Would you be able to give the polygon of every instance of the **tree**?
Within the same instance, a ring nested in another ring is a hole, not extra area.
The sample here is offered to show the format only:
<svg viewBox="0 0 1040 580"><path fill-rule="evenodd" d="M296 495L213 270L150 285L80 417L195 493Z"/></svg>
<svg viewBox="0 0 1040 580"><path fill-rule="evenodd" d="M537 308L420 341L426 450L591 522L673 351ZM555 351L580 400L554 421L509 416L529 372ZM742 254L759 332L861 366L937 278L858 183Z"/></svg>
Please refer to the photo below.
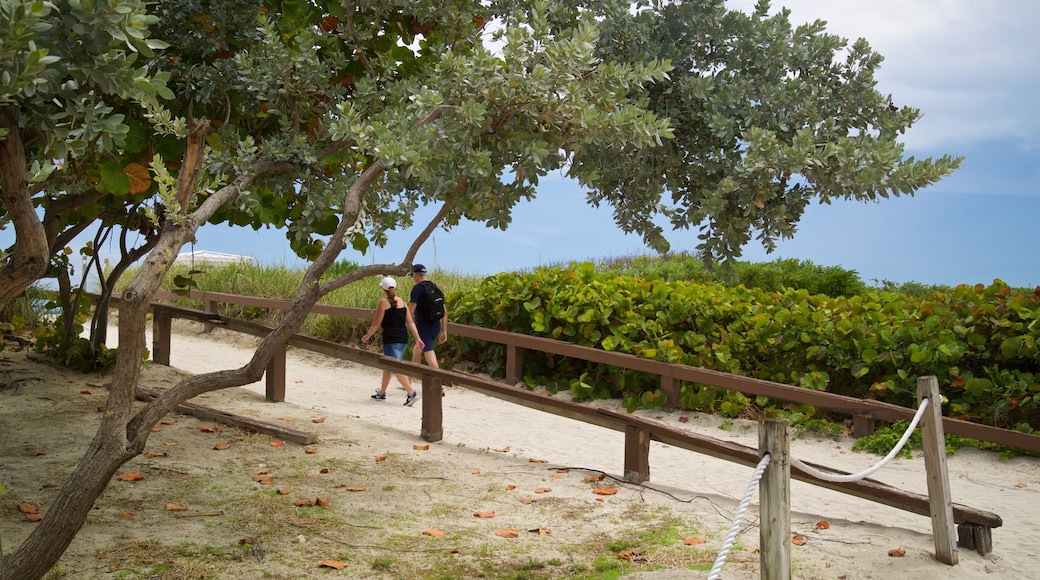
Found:
<svg viewBox="0 0 1040 580"><path fill-rule="evenodd" d="M149 198L159 235L155 245L124 292L119 309L119 351L106 409L96 436L37 527L4 563L4 573L13 578L39 578L60 557L118 467L142 452L152 426L182 402L202 393L259 380L275 349L300 327L311 307L328 292L369 275L404 272L421 244L437 224L477 218L505 226L511 207L532 195L538 177L558 168L576 150L589 144L653 146L669 135L666 122L626 98L631 87L665 78L666 65L656 63L614 66L598 62L592 53L597 30L590 16L578 20L573 27L551 31L537 11L504 19L502 54L495 54L483 46L479 2L414 2L406 14L387 1L357 6L271 2L256 11L256 29L232 42L199 42L199 52L184 50L165 56L164 66L181 74L169 81L177 96L170 106L189 117L183 125L153 109L157 130L138 151L117 143L112 154L122 165L146 150L151 151ZM132 406L144 348L144 332L152 298L179 249L208 220L247 224L286 223L294 249L313 259L294 300L294 306L244 367L187 378L135 412ZM348 242L363 248L368 237L379 243L389 230L409 221L412 207L431 202L442 207L399 264L370 265L326 282L320 279ZM192 23L205 33L222 34L203 14L177 19L195 3L162 3L163 23ZM183 156L176 160L159 153L160 129L183 129ZM29 200L26 189L10 189L4 184L6 212ZM69 178L64 187L81 187L85 177ZM612 119L596 114L609 106L616 112ZM50 155L56 174L68 177ZM173 24L165 32L184 31Z"/></svg>
<svg viewBox="0 0 1040 580"><path fill-rule="evenodd" d="M645 216L659 210L679 226L707 223L706 255L733 256L753 226L770 235L793 229L802 204L814 196L859 195L898 176L898 191L911 191L936 175L914 175L893 138L912 116L894 116L875 98L867 67L877 60L859 56L847 71L830 61L838 45L815 33L782 37L786 16L729 14L718 1L654 3L630 14L626 2L538 3L419 0L403 7L389 0L356 3L222 0L201 5L196 0L166 0L147 11L142 3L97 1L97 13L77 14L78 3L58 2L50 13L39 3L0 1L18 30L50 31L13 46L8 62L45 62L36 74L60 90L71 79L90 88L67 95L84 101L69 118L37 96L31 75L0 103L0 120L7 129L0 152L4 209L19 236L0 278L0 303L43 269L22 267L45 261L58 250L45 234L47 210L60 200L85 198L72 212L89 219L110 215L134 216L152 246L119 303L119 350L106 410L97 434L40 524L4 564L8 577L39 578L60 557L118 467L142 452L152 426L180 403L202 393L258 381L276 349L300 327L311 307L327 293L368 276L404 273L431 231L470 219L505 230L516 203L533 198L540 177L564 168L594 189L590 201L611 203L618 223L660 247L663 236ZM285 226L293 250L311 260L290 310L242 368L188 377L136 411L132 409L151 299L182 247L205 225ZM440 207L398 263L366 266L327 281L322 276L347 244L361 250L412 224L412 214L421 204ZM67 40L60 33L80 18L106 18L116 12L133 24L98 38L95 55L51 54ZM753 58L758 42L785 55L790 40L811 71L790 88L790 63ZM124 62L132 82L116 91L98 81L111 62ZM124 191L139 174L147 166L147 187ZM859 80L839 86L825 84L859 70ZM671 207L660 201L666 189L674 196ZM148 65L131 70L140 54ZM102 108L105 123L88 113ZM705 18L702 24L672 19Z"/></svg>
<svg viewBox="0 0 1040 580"><path fill-rule="evenodd" d="M770 16L770 2L760 0L752 15L726 9L722 0L642 0L631 11L629 2L575 2L601 13L603 31L596 52L604 61L637 63L652 59L669 60L674 68L668 80L647 85L639 95L651 111L671 120L675 138L656 148L590 146L577 154L570 174L590 188L589 203L611 205L616 221L625 231L640 233L649 246L664 252L669 244L653 217L664 216L675 229L700 228L698 251L709 262L736 258L753 236L771 252L778 240L792 237L807 205L815 200L825 204L836 198L869 201L912 193L957 169L961 160L947 155L936 159L905 158L899 138L922 114L917 108L895 105L892 98L877 92L874 75L883 59L863 38L851 43L826 31L822 20L794 27L785 8Z"/></svg>

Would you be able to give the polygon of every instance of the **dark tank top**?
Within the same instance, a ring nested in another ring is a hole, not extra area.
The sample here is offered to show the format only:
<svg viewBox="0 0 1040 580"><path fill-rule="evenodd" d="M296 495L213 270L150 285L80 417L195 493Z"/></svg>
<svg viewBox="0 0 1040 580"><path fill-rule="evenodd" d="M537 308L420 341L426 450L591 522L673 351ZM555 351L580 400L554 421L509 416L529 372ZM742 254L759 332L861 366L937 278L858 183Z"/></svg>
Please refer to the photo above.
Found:
<svg viewBox="0 0 1040 580"><path fill-rule="evenodd" d="M407 306L403 306L399 308L395 307L394 300L389 308L384 312L384 316L381 324L382 332L382 342L385 344L407 344L408 340L408 331L406 325Z"/></svg>

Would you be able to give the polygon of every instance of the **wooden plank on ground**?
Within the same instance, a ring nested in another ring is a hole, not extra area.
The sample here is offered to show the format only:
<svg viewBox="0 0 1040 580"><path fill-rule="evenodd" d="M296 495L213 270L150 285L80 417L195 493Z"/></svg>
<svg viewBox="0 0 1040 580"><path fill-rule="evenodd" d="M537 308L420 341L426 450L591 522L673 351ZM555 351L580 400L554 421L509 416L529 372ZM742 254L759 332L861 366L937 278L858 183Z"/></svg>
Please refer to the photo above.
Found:
<svg viewBox="0 0 1040 580"><path fill-rule="evenodd" d="M271 435L279 439L302 445L314 444L319 439L315 433L298 430L219 410L189 402L179 404L176 410L181 413L188 414L200 419L216 422L244 429L251 430ZM147 402L158 397L158 393L137 387L136 399Z"/></svg>

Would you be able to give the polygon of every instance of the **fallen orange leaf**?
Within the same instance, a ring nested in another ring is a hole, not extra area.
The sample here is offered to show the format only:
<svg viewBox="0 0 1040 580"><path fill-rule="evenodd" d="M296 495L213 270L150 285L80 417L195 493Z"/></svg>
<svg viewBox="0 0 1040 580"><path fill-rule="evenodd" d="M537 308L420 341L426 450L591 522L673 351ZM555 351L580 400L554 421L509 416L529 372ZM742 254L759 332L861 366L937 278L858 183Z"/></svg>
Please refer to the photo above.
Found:
<svg viewBox="0 0 1040 580"><path fill-rule="evenodd" d="M426 535L434 537L442 537L445 535L444 532L438 529L429 529L431 530L422 531L423 535Z"/></svg>
<svg viewBox="0 0 1040 580"><path fill-rule="evenodd" d="M1027 486L1027 484L1023 483L1019 483L1015 484L1015 487L1022 488L1026 488Z"/></svg>
<svg viewBox="0 0 1040 580"><path fill-rule="evenodd" d="M706 539L698 537L691 537L683 540L682 542L684 545L691 546L698 545L706 543Z"/></svg>
<svg viewBox="0 0 1040 580"><path fill-rule="evenodd" d="M166 453L154 452L147 452L143 455L147 458L153 458L162 457L167 455Z"/></svg>
<svg viewBox="0 0 1040 580"><path fill-rule="evenodd" d="M679 422L684 423L688 422L688 417L682 416L681 415L678 419Z"/></svg>
<svg viewBox="0 0 1040 580"><path fill-rule="evenodd" d="M312 419L312 423L321 424L319 423L324 423L326 419L325 417L320 417Z"/></svg>
<svg viewBox="0 0 1040 580"><path fill-rule="evenodd" d="M564 473L568 473L569 471L569 469L565 468L561 468L556 470L556 473L562 474Z"/></svg>
<svg viewBox="0 0 1040 580"><path fill-rule="evenodd" d="M347 491L352 492L362 492L366 490L366 488L364 487L349 487L348 486Z"/></svg>
<svg viewBox="0 0 1040 580"><path fill-rule="evenodd" d="M888 554L891 557L904 557L905 555L905 550L897 548L896 548L889 551Z"/></svg>
<svg viewBox="0 0 1040 580"><path fill-rule="evenodd" d="M315 454L317 453L317 449L315 448L309 448L305 449L305 451L306 454Z"/></svg>
<svg viewBox="0 0 1040 580"><path fill-rule="evenodd" d="M42 521L43 517L41 514L30 514L25 517L26 521L33 522L37 522Z"/></svg>
<svg viewBox="0 0 1040 580"><path fill-rule="evenodd" d="M532 533L537 533L540 535L545 536L550 535L550 531L548 529L544 528L538 528L529 530L528 531Z"/></svg>
<svg viewBox="0 0 1040 580"><path fill-rule="evenodd" d="M511 447L497 448L493 447L489 447L489 450L497 452L505 453L509 451Z"/></svg>
<svg viewBox="0 0 1040 580"><path fill-rule="evenodd" d="M200 432L211 433L215 433L219 431L218 427L203 426L199 428Z"/></svg>
<svg viewBox="0 0 1040 580"><path fill-rule="evenodd" d="M157 426L153 426L151 429L151 432L156 433L161 431L161 428Z"/></svg>
<svg viewBox="0 0 1040 580"><path fill-rule="evenodd" d="M278 417L278 419L284 421L291 422L295 421L295 418L291 417Z"/></svg>
<svg viewBox="0 0 1040 580"><path fill-rule="evenodd" d="M829 523L826 521L820 520L822 521L817 522L814 527L815 530L825 529L829 529L830 527Z"/></svg>
<svg viewBox="0 0 1040 580"><path fill-rule="evenodd" d="M293 502L293 505L297 507L309 507L314 505L313 501L308 499L301 499Z"/></svg>
<svg viewBox="0 0 1040 580"><path fill-rule="evenodd" d="M166 503L164 508L168 511L187 511L188 509L187 507L179 504L173 503Z"/></svg>
<svg viewBox="0 0 1040 580"><path fill-rule="evenodd" d="M144 478L142 474L134 472L136 473L132 473L122 474L117 477L121 480L130 482L142 480Z"/></svg>
<svg viewBox="0 0 1040 580"><path fill-rule="evenodd" d="M326 560L319 562L318 567L325 567L340 570L346 565L342 562L338 561L332 561Z"/></svg>
<svg viewBox="0 0 1040 580"><path fill-rule="evenodd" d="M505 488L507 490L512 490L516 489L516 485L512 484L507 484Z"/></svg>
<svg viewBox="0 0 1040 580"><path fill-rule="evenodd" d="M263 470L259 470L255 473L258 475L262 475L271 473L271 470L269 469L261 469Z"/></svg>
<svg viewBox="0 0 1040 580"><path fill-rule="evenodd" d="M175 423L175 421L169 420L164 420L160 422L163 425L168 425L166 426L174 425Z"/></svg>
<svg viewBox="0 0 1040 580"><path fill-rule="evenodd" d="M387 457L386 455L380 455L375 458L375 461L379 462L386 461Z"/></svg>
<svg viewBox="0 0 1040 580"><path fill-rule="evenodd" d="M267 485L273 483L273 476L254 476L252 481L259 483L262 485Z"/></svg>
<svg viewBox="0 0 1040 580"><path fill-rule="evenodd" d="M617 554L617 558L620 559L630 561L632 560L632 555L628 551L624 551Z"/></svg>
<svg viewBox="0 0 1040 580"><path fill-rule="evenodd" d="M456 548L450 548L445 551L448 554L458 554L459 552L460 551Z"/></svg>
<svg viewBox="0 0 1040 580"><path fill-rule="evenodd" d="M597 476L590 476L583 479L584 482L594 482L599 481L605 479L606 475L606 474L602 473Z"/></svg>
<svg viewBox="0 0 1040 580"><path fill-rule="evenodd" d="M336 470L335 469L330 467L325 467L320 470L321 475L322 474L327 474L332 473Z"/></svg>
<svg viewBox="0 0 1040 580"><path fill-rule="evenodd" d="M808 541L805 537L799 534L794 534L791 539L792 544L800 546L805 544Z"/></svg>
<svg viewBox="0 0 1040 580"><path fill-rule="evenodd" d="M285 445L286 444L282 441L272 441L270 445L273 447L280 447Z"/></svg>
<svg viewBox="0 0 1040 580"><path fill-rule="evenodd" d="M597 488L593 490L593 494L602 495L613 495L617 493L617 488Z"/></svg>
<svg viewBox="0 0 1040 580"><path fill-rule="evenodd" d="M511 538L515 538L519 536L519 532L515 529L500 529L495 531L495 535L500 537Z"/></svg>
<svg viewBox="0 0 1040 580"><path fill-rule="evenodd" d="M19 503L17 507L21 513L30 514L34 513L38 513L38 507L31 503L25 502L23 503Z"/></svg>
<svg viewBox="0 0 1040 580"><path fill-rule="evenodd" d="M534 493L538 494L552 492L551 488L547 487L542 487L534 490Z"/></svg>
<svg viewBox="0 0 1040 580"><path fill-rule="evenodd" d="M429 450L429 444L421 445L415 444L417 445L413 445L413 449L416 450L423 450L421 451Z"/></svg>
<svg viewBox="0 0 1040 580"><path fill-rule="evenodd" d="M524 498L520 500L522 504L527 505L528 505L534 502L535 501L531 498Z"/></svg>
<svg viewBox="0 0 1040 580"><path fill-rule="evenodd" d="M164 445L167 446L176 446L178 445L177 442L173 441L167 441L169 442L164 442Z"/></svg>
<svg viewBox="0 0 1040 580"><path fill-rule="evenodd" d="M215 445L214 444L214 449L217 450L225 450L229 449L230 445L226 443L219 443Z"/></svg>
<svg viewBox="0 0 1040 580"><path fill-rule="evenodd" d="M480 475L480 471L478 469L477 471L473 471L472 474L475 475Z"/></svg>
<svg viewBox="0 0 1040 580"><path fill-rule="evenodd" d="M121 517L126 518L130 518L134 516L135 514L134 512L124 511L125 512L120 512L118 515Z"/></svg>
<svg viewBox="0 0 1040 580"><path fill-rule="evenodd" d="M46 455L45 451L36 450L32 450L28 452L28 455L33 457Z"/></svg>
<svg viewBox="0 0 1040 580"><path fill-rule="evenodd" d="M529 462L534 463L546 463L549 461L542 459L529 458Z"/></svg>
<svg viewBox="0 0 1040 580"><path fill-rule="evenodd" d="M474 512L474 517L485 518L492 518L496 516L496 512L492 510L490 511L482 511Z"/></svg>
<svg viewBox="0 0 1040 580"><path fill-rule="evenodd" d="M87 395L92 395L93 393L92 391L84 389L80 391L80 394Z"/></svg>
<svg viewBox="0 0 1040 580"><path fill-rule="evenodd" d="M326 508L330 505L331 501L328 499L318 497L315 501L315 504L321 507L326 507Z"/></svg>
<svg viewBox="0 0 1040 580"><path fill-rule="evenodd" d="M291 489L278 489L277 492L280 495L287 495L291 493Z"/></svg>

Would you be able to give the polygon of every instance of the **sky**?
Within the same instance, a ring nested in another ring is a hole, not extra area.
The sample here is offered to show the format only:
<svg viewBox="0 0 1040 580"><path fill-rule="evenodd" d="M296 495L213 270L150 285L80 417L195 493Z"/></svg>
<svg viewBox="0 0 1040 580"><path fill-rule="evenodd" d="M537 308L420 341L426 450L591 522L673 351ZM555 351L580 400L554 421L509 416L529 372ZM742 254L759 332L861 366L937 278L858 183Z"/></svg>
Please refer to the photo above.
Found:
<svg viewBox="0 0 1040 580"><path fill-rule="evenodd" d="M998 4L979 0L872 0L868 2L821 0L774 1L771 13L786 5L794 25L819 19L828 22L827 30L853 40L863 37L886 58L877 74L879 91L893 95L895 103L918 107L925 115L904 137L907 154L920 158L951 154L965 157L960 170L914 195L872 203L846 202L809 206L794 237L769 254L755 241L746 246L741 259L755 262L791 258L855 270L866 283L886 281L932 284L990 283L997 279L1018 287L1040 286L1040 32L1040 0L1004 0ZM624 234L614 225L609 208L591 208L579 186L557 174L542 180L536 199L515 209L513 223L506 232L470 222L449 231L438 230L419 252L416 261L436 270L481 275L575 261L650 254L638 236ZM206 226L200 229L194 249L247 255L270 265L297 265L282 231ZM400 262L415 233L396 231L387 247L371 249L365 256L349 250L340 257L363 264ZM673 251L694 251L697 233L696 229L668 233ZM727 7L752 11L754 0L727 1Z"/></svg>

